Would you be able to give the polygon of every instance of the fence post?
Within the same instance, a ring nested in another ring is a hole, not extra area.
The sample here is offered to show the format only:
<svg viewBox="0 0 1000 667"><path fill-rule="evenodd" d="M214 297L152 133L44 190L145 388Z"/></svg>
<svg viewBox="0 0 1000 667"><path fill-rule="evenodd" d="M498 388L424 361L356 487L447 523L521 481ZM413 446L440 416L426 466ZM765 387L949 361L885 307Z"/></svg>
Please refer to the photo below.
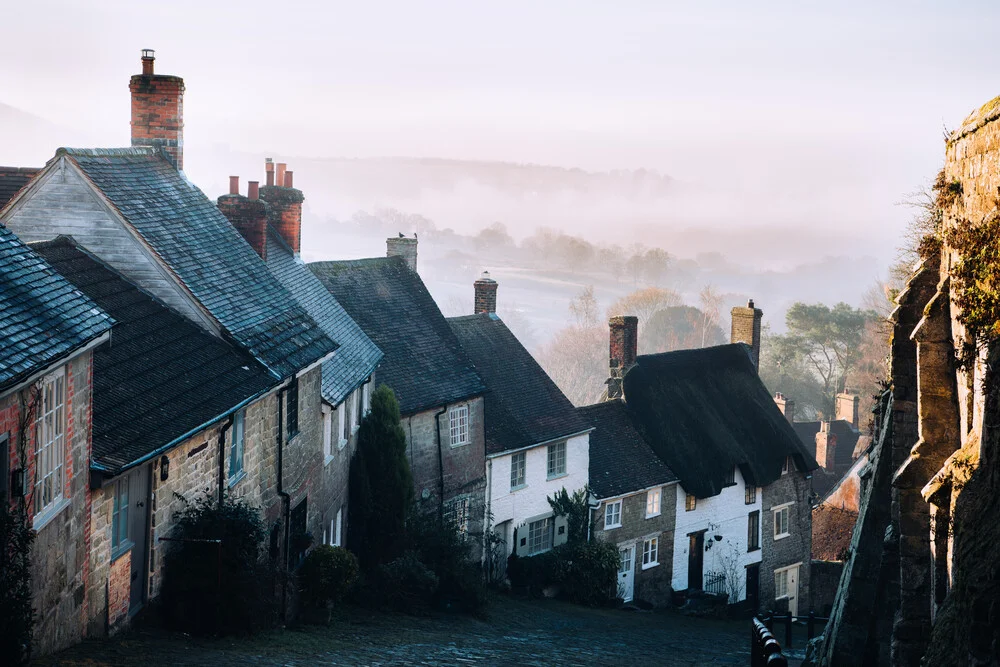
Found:
<svg viewBox="0 0 1000 667"><path fill-rule="evenodd" d="M810 610L808 615L807 626L807 641L813 639L815 630L815 624L816 616L814 610Z"/></svg>
<svg viewBox="0 0 1000 667"><path fill-rule="evenodd" d="M786 616L786 625L785 648L792 648L792 621L793 617L790 610Z"/></svg>

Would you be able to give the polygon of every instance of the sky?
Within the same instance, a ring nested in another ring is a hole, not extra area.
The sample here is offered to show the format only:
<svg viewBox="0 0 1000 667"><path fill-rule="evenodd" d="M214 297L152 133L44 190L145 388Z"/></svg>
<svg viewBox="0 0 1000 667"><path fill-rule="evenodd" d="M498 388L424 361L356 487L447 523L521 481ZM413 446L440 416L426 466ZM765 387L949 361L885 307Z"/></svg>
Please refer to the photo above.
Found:
<svg viewBox="0 0 1000 667"><path fill-rule="evenodd" d="M943 160L942 132L1000 92L1000 52L994 46L1000 23L1000 4L983 2L747 2L731 1L503 2L224 2L180 0L166 2L38 0L20 5L0 47L0 102L42 119L61 144L128 145L128 78L139 71L140 48L156 48L156 72L185 77L186 172L224 187L224 177L208 173L198 155L212 145L241 151L317 157L406 156L508 161L602 170L648 168L670 175L684 185L684 212L723 228L771 224L794 230L818 227L858 244L885 264L911 212L898 202L934 177ZM5 154L0 145L0 164L41 164L56 145L18 145Z"/></svg>

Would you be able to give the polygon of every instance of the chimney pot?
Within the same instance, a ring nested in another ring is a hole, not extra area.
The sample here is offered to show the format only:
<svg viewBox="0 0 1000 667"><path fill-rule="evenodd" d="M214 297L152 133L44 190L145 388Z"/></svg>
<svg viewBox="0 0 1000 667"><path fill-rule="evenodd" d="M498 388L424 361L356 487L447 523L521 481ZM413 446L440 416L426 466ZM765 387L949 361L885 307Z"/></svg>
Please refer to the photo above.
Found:
<svg viewBox="0 0 1000 667"><path fill-rule="evenodd" d="M284 179L284 186L289 188L293 188L293 172L289 170L285 172Z"/></svg>
<svg viewBox="0 0 1000 667"><path fill-rule="evenodd" d="M234 195L238 195L240 191L239 184L239 176L229 176L229 194Z"/></svg>
<svg viewBox="0 0 1000 667"><path fill-rule="evenodd" d="M274 164L272 158L267 157L269 158L265 158L266 181L265 179L266 186L274 186Z"/></svg>
<svg viewBox="0 0 1000 667"><path fill-rule="evenodd" d="M474 314L492 313L496 313L497 294L498 284L495 280L491 279L488 271L484 271L479 279L474 282Z"/></svg>
<svg viewBox="0 0 1000 667"><path fill-rule="evenodd" d="M286 163L277 163L277 167L275 180L275 184L279 187L285 187L285 181Z"/></svg>
<svg viewBox="0 0 1000 667"><path fill-rule="evenodd" d="M154 72L155 50L151 49L142 49L142 56L141 60L142 64L142 76L153 76Z"/></svg>
<svg viewBox="0 0 1000 667"><path fill-rule="evenodd" d="M251 200L259 200L259 181L248 181L248 198Z"/></svg>

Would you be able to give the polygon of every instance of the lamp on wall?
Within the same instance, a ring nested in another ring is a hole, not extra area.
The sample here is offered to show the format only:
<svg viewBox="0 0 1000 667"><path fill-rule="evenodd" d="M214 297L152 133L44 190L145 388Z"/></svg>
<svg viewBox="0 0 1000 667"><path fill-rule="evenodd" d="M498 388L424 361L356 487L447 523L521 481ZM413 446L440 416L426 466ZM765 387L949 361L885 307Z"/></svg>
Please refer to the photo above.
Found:
<svg viewBox="0 0 1000 667"><path fill-rule="evenodd" d="M25 482L25 472L24 468L17 468L11 471L11 490L12 496L22 496L26 495Z"/></svg>
<svg viewBox="0 0 1000 667"><path fill-rule="evenodd" d="M163 455L160 460L160 479L162 483L168 480L169 474L170 460L167 455Z"/></svg>

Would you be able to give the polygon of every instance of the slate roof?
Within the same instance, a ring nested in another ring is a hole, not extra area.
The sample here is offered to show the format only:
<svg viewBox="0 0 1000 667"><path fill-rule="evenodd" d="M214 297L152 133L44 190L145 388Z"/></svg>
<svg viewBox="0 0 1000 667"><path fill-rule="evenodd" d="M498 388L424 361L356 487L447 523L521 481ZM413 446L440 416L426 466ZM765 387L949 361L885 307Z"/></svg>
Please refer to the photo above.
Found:
<svg viewBox="0 0 1000 667"><path fill-rule="evenodd" d="M714 496L724 488L726 475L733 465L738 465L745 478L759 486L766 486L779 478L785 457L793 456L800 470L813 470L818 466L774 402L769 391L760 380L744 344L733 344L706 348L640 356L624 378L625 397L660 458L678 475L684 490L700 498Z"/></svg>
<svg viewBox="0 0 1000 667"><path fill-rule="evenodd" d="M239 347L219 339L133 285L122 276L80 248L67 236L31 245L60 273L114 317L116 322L111 342L99 347L94 354L93 427L93 466L113 475L225 415L239 404L270 389L278 381L261 365Z"/></svg>
<svg viewBox="0 0 1000 667"><path fill-rule="evenodd" d="M322 394L324 399L332 405L337 405L370 375L383 357L383 353L348 314L332 294L323 285L316 276L288 246L277 231L268 227L266 260L268 268L306 310L328 336L340 345L334 356L322 365Z"/></svg>
<svg viewBox="0 0 1000 667"><path fill-rule="evenodd" d="M156 148L136 147L120 149L59 149L57 155L64 155L76 165L169 267L179 280L235 340L249 351L277 377L284 378L324 357L338 347L267 269L265 264L212 202L165 159Z"/></svg>
<svg viewBox="0 0 1000 667"><path fill-rule="evenodd" d="M41 257L33 251L4 226L0 224L0 391L18 384L33 374L68 356L110 330L115 321L89 298L61 276Z"/></svg>
<svg viewBox="0 0 1000 667"><path fill-rule="evenodd" d="M9 167L4 167L0 166L0 210L41 170L39 168Z"/></svg>
<svg viewBox="0 0 1000 667"><path fill-rule="evenodd" d="M848 421L842 419L831 421L830 426L831 433L836 436L837 440L834 456L836 467L845 469L850 467L855 459L854 452L859 439L860 433L854 430ZM792 425L796 433L807 450L815 457L816 450L815 437L820 430L821 422L817 421L796 422Z"/></svg>
<svg viewBox="0 0 1000 667"><path fill-rule="evenodd" d="M387 384L395 391L402 414L408 415L483 394L485 385L417 273L409 269L400 256L357 260L317 262L307 265L385 355L378 371L379 382Z"/></svg>
<svg viewBox="0 0 1000 667"><path fill-rule="evenodd" d="M626 403L620 400L612 400L576 409L585 421L595 428L589 438L589 482L591 490L598 498L610 498L677 481L677 477L655 453L646 439L641 426Z"/></svg>
<svg viewBox="0 0 1000 667"><path fill-rule="evenodd" d="M493 313L450 318L448 322L488 387L485 399L486 454L496 454L542 443L587 431L591 428L552 380L500 319Z"/></svg>

